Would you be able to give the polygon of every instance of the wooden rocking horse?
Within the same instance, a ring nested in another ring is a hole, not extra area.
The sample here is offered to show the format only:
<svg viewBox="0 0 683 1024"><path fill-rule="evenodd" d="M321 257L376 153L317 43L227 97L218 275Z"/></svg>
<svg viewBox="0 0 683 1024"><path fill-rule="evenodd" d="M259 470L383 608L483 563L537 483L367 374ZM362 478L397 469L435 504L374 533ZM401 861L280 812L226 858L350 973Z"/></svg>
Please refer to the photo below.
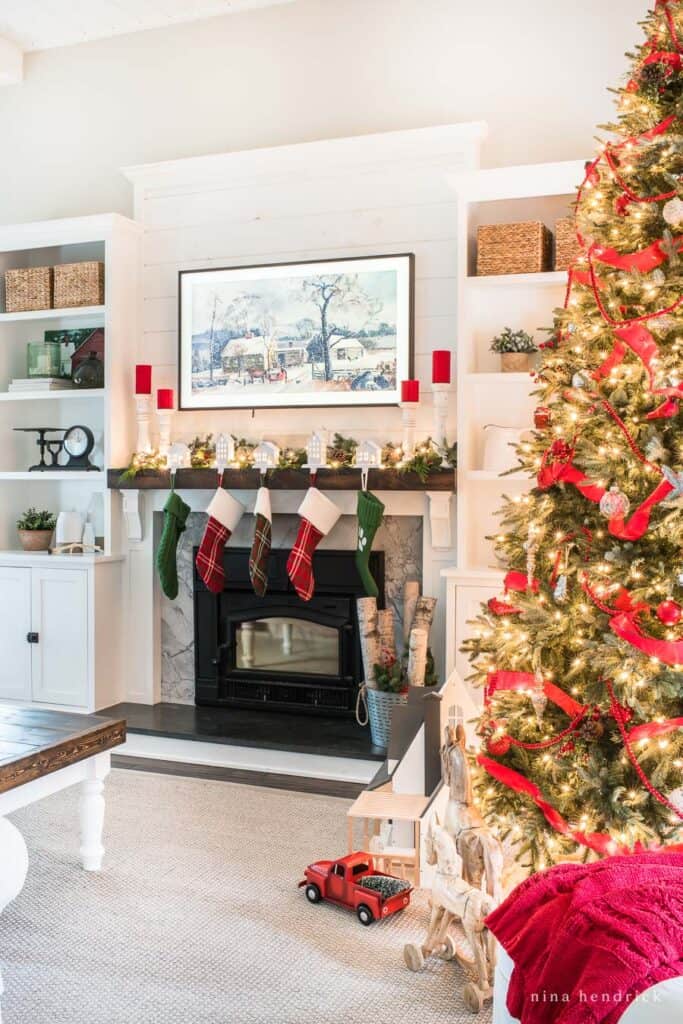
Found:
<svg viewBox="0 0 683 1024"><path fill-rule="evenodd" d="M495 966L495 940L484 924L485 918L496 907L493 897L465 881L462 876L462 860L457 851L454 839L440 824L436 817L435 824L430 823L425 839L427 864L438 866L432 888L430 921L426 937L421 946L411 942L404 947L404 960L410 970L417 971L422 968L427 957L435 954L445 960L456 958L465 967L474 967L476 980L467 982L463 989L463 998L468 1009L473 1013L479 1013L487 999L492 998L493 973ZM474 956L473 963L465 959L457 950L448 930L453 921L460 921Z"/></svg>
<svg viewBox="0 0 683 1024"><path fill-rule="evenodd" d="M487 894L491 895L497 905L502 899L502 881L504 858L501 844L491 833L473 804L471 775L465 747L466 739L464 725L447 726L445 742L442 748L442 766L443 780L449 789L449 798L445 815L445 828L455 840L457 851L462 859L463 878L473 886L480 887L483 878Z"/></svg>

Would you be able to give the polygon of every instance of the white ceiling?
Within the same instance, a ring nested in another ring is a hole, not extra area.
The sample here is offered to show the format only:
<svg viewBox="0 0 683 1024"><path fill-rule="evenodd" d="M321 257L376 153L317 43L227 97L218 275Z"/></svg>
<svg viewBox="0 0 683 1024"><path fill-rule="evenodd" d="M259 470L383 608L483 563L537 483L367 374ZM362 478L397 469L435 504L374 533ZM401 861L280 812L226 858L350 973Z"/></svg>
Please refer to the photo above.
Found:
<svg viewBox="0 0 683 1024"><path fill-rule="evenodd" d="M47 49L184 22L194 21L240 11L293 2L295 0L0 0L0 37L7 39L24 51Z"/></svg>

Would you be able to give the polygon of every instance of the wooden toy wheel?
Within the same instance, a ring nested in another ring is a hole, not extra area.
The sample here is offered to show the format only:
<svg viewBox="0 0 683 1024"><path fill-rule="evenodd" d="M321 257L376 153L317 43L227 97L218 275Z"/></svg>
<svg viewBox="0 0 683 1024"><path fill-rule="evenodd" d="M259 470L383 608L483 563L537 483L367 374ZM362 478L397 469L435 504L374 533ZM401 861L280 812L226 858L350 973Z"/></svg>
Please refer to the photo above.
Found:
<svg viewBox="0 0 683 1024"><path fill-rule="evenodd" d="M444 944L438 954L439 958L444 961L449 961L454 959L456 955L456 947L452 936L447 935Z"/></svg>
<svg viewBox="0 0 683 1024"><path fill-rule="evenodd" d="M472 982L466 984L463 990L463 998L466 1006L469 1011L474 1014L478 1014L482 1010L484 1003L484 997L482 991Z"/></svg>
<svg viewBox="0 0 683 1024"><path fill-rule="evenodd" d="M404 946L404 960L408 969L414 972L418 972L423 968L425 960L421 947L414 943L409 943Z"/></svg>

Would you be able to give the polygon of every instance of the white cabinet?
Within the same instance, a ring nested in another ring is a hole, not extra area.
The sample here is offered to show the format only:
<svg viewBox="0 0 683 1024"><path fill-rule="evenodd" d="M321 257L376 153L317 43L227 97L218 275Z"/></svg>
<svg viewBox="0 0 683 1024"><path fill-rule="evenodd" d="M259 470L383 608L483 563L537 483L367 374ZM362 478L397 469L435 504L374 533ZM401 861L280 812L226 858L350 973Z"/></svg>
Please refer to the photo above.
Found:
<svg viewBox="0 0 683 1024"><path fill-rule="evenodd" d="M31 675L33 700L46 703L85 706L88 702L88 573L82 570L35 568L30 570L32 578L31 593L31 623L35 641L31 645Z"/></svg>
<svg viewBox="0 0 683 1024"><path fill-rule="evenodd" d="M120 639L121 572L119 559L15 553L0 556L0 699L91 712L117 702L122 694Z"/></svg>
<svg viewBox="0 0 683 1024"><path fill-rule="evenodd" d="M0 566L0 633L2 640L0 647L0 698L23 700L31 700L31 647L27 638L31 628L31 569L26 567Z"/></svg>

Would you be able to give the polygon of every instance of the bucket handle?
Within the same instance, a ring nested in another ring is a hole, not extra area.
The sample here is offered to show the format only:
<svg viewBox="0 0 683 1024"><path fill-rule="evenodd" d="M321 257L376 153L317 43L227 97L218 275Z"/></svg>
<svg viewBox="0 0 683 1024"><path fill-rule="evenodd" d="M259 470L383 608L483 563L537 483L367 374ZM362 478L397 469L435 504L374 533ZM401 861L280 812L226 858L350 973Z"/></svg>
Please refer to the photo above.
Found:
<svg viewBox="0 0 683 1024"><path fill-rule="evenodd" d="M369 721L369 715L367 701L367 685L364 681L358 690L355 713L357 723L361 726L366 726ZM360 714L364 714L364 719L363 721Z"/></svg>

